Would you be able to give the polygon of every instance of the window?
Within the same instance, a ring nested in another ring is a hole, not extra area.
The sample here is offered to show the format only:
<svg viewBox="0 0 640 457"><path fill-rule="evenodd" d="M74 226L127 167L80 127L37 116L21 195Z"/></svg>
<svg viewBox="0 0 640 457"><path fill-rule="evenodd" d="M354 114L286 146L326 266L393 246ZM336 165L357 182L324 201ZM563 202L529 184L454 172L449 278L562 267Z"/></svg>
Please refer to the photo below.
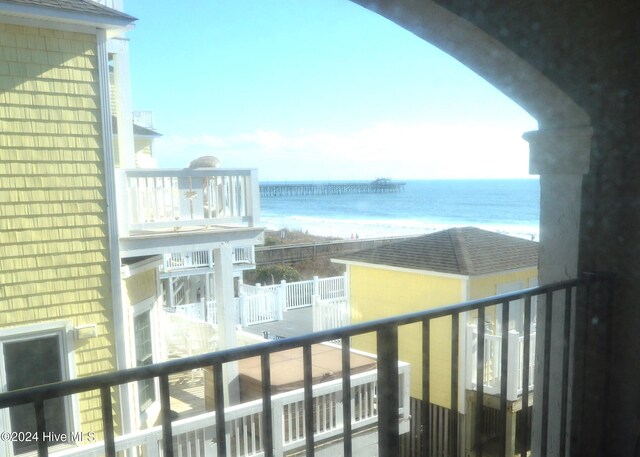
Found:
<svg viewBox="0 0 640 457"><path fill-rule="evenodd" d="M7 342L2 345L2 352L7 390L13 390L61 381L65 378L62 346L60 334ZM62 397L45 401L44 408L47 431L54 433L59 436L69 432L67 405ZM15 407L9 409L9 417L12 431L21 432L36 432L36 420L32 405L28 404ZM20 454L37 450L37 441L28 442L16 441L13 444L13 453Z"/></svg>
<svg viewBox="0 0 640 457"><path fill-rule="evenodd" d="M150 312L146 311L134 317L135 352L136 356L136 366L144 366L153 364L151 331ZM138 382L139 403L141 412L145 411L156 399L155 395L154 382L153 378L144 380Z"/></svg>

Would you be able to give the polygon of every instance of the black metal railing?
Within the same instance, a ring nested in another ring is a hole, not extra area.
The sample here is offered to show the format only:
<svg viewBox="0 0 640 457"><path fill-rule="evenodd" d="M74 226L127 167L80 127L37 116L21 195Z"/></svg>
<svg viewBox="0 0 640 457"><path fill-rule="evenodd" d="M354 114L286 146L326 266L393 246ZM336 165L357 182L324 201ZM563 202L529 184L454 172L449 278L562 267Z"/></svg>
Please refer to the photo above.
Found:
<svg viewBox="0 0 640 457"><path fill-rule="evenodd" d="M610 292L612 282L610 276L590 274L580 278L459 304L315 333L305 336L273 341L84 378L8 392L0 394L0 409L31 403L35 411L38 436L45 436L46 424L43 405L46 400L100 389L104 439L104 451L107 456L116 456L111 394L111 388L127 383L159 377L162 428L163 456L172 457L174 452L169 393L169 375L183 371L213 366L218 456L228 456L224 415L223 364L251 357L260 357L262 369L263 428L266 432L263 443L265 457L273 457L270 357L275 352L302 347L304 363L304 395L306 456L314 456L313 411L311 360L311 345L331 340L342 340L343 443L345 456L352 456L350 365L350 337L373 332L377 334L377 349L378 389L377 393L379 452L380 457L398 456L399 442L398 330L402 326L418 323L422 324L422 403L430 405L430 334L432 320L451 316L451 413L449 417L449 456L459 455L458 404L459 319L462 313L477 312L478 322L483 324L487 308L502 304L502 323L509 323L511 303L523 300L524 362L522 366L522 413L520 417L520 451L524 456L530 447L529 400L529 355L532 318L532 298L541 298L536 306L544 308L544 355L548 354L551 343L552 308L563 308L564 367L569 367L569 346L571 341L575 306L584 307L589 305L594 287L603 287ZM484 325L478 325L475 418L473 451L476 456L483 456L483 382L485 374L484 352L485 332ZM509 325L502 325L501 353L500 422L499 430L500 456L505 456L506 430ZM544 356L542 386L543 398L541 408L542 424L548 424L550 389L561 389L561 436L567 435L567 368L563 373L562 387L550 386L550 357ZM421 417L420 455L429 456L430 427L428 409L423 407ZM548 432L543 426L540 439L542 455L546 455ZM48 443L44 440L38 440L38 456L48 456ZM560 455L565 454L563 445Z"/></svg>

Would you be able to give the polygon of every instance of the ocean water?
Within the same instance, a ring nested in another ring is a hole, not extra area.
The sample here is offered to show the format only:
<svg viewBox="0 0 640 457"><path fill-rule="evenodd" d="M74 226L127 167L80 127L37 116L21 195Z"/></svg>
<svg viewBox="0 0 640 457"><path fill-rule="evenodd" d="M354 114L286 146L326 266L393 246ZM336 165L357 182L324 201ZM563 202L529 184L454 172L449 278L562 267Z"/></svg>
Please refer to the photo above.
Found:
<svg viewBox="0 0 640 457"><path fill-rule="evenodd" d="M437 180L407 181L404 191L399 193L281 197L261 197L261 224L272 230L283 228L306 231L312 234L344 238L361 237L399 236L424 234L453 227L473 226L530 239L539 239L539 179L511 179L507 180Z"/></svg>

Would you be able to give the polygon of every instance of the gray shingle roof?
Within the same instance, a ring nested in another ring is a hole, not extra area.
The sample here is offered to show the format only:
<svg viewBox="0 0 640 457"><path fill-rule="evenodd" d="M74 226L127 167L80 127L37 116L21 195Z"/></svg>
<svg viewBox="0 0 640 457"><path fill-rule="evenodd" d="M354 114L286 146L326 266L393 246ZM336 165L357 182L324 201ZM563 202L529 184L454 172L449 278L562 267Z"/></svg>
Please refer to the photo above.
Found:
<svg viewBox="0 0 640 457"><path fill-rule="evenodd" d="M132 16L90 0L2 0L3 3L15 4L28 6L49 8L59 10L65 10L70 12L124 19L128 19L132 21L136 19Z"/></svg>
<svg viewBox="0 0 640 457"><path fill-rule="evenodd" d="M340 256L336 259L379 265L463 275L478 275L528 267L537 266L539 244L535 242L471 227L463 228L454 228L393 243L374 248Z"/></svg>

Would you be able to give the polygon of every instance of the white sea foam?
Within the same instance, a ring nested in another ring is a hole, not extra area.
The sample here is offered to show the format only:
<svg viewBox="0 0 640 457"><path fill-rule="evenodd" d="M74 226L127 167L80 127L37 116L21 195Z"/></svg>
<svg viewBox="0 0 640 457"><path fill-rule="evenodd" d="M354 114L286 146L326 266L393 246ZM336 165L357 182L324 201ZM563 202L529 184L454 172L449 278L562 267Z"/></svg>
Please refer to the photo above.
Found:
<svg viewBox="0 0 640 457"><path fill-rule="evenodd" d="M348 238L355 237L364 238L419 235L430 233L454 227L475 226L483 229L528 239L539 240L539 227L528 225L486 224L470 222L453 224L445 221L424 221L412 219L340 219L305 216L270 216L264 215L261 222L267 229L274 230L282 228L305 231L315 235Z"/></svg>

